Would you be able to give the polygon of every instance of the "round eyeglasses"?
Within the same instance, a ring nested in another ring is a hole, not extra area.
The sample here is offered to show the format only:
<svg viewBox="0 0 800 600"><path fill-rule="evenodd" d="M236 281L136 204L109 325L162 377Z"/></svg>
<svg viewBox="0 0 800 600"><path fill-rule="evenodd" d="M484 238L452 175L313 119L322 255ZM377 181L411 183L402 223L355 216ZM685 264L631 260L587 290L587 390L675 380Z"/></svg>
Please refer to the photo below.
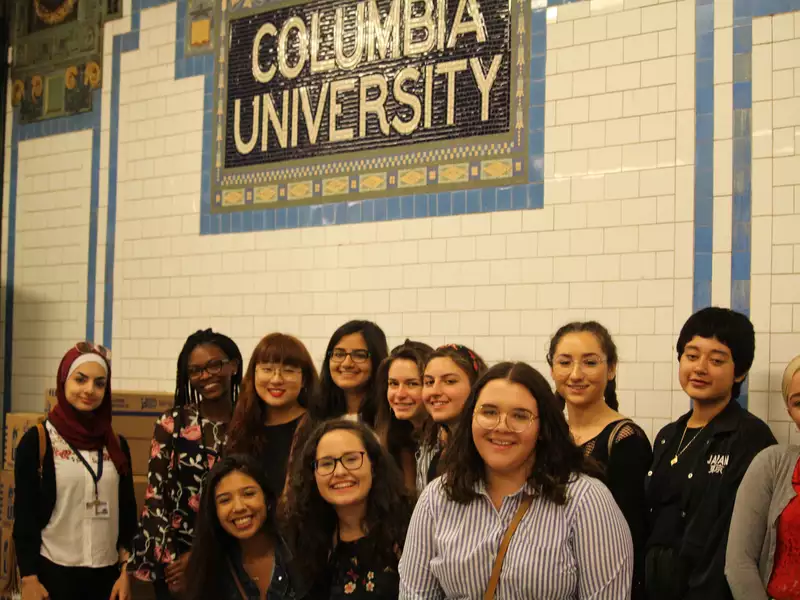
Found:
<svg viewBox="0 0 800 600"><path fill-rule="evenodd" d="M508 412L502 412L492 406L484 406L478 407L474 414L474 419L479 426L487 430L495 430L500 424L501 418L505 416L506 427L511 431L517 433L521 433L527 430L538 417L531 412L525 409L515 409Z"/></svg>
<svg viewBox="0 0 800 600"><path fill-rule="evenodd" d="M313 466L316 473L322 476L331 474L335 471L337 463L341 463L344 468L349 471L354 471L360 468L363 464L365 452L362 451L358 452L349 452L344 454L337 458L331 457L324 457L314 461Z"/></svg>

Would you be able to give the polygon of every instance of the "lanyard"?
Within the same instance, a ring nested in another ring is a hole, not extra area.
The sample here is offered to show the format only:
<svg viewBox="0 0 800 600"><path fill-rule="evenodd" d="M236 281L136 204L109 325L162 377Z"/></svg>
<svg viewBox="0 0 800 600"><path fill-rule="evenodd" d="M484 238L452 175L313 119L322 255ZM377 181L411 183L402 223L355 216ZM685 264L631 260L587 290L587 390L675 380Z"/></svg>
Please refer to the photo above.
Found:
<svg viewBox="0 0 800 600"><path fill-rule="evenodd" d="M103 451L101 448L98 452L98 466L96 474L87 461L79 451L71 444L65 441L89 473L94 483L94 501L95 505L99 501L98 484L103 474Z"/></svg>

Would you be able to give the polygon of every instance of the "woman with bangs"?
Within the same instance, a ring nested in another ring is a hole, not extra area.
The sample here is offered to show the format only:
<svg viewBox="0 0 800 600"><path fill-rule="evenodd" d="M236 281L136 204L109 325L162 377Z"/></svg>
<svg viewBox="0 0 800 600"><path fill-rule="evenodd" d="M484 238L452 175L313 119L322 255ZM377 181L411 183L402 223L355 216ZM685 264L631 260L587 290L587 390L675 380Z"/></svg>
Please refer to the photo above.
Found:
<svg viewBox="0 0 800 600"><path fill-rule="evenodd" d="M425 366L423 384L423 402L434 424L423 440L417 460L417 473L424 473L424 480L417 482L420 489L440 474L439 463L448 440L453 434L465 405L470 396L471 388L487 369L487 365L480 356L468 347L457 344L449 344L437 348L429 357Z"/></svg>
<svg viewBox="0 0 800 600"><path fill-rule="evenodd" d="M422 381L425 363L433 349L425 343L408 340L394 348L387 359L382 362L378 374L378 389L382 399L385 393L386 402L378 401L375 428L381 442L388 450L402 470L407 489L411 492L421 492L425 481L424 473L417 473L416 459L420 453L421 440L434 426L426 410L422 400Z"/></svg>
<svg viewBox="0 0 800 600"><path fill-rule="evenodd" d="M232 418L226 450L230 454L243 454L253 456L262 465L274 495L279 498L283 491L292 452L301 424L308 421L306 415L317 393L319 382L311 356L302 342L293 336L281 333L271 333L263 338L254 350L244 377L241 393Z"/></svg>

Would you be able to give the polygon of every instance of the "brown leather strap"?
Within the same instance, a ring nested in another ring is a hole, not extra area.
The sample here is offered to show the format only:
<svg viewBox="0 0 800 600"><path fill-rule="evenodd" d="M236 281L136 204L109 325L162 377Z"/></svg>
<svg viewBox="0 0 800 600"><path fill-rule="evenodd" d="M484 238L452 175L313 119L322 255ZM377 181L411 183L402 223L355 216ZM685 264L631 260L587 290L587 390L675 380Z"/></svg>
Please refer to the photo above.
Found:
<svg viewBox="0 0 800 600"><path fill-rule="evenodd" d="M38 434L38 440L39 460L38 473L41 480L45 454L46 452L46 435L45 428L44 424L40 422L36 426Z"/></svg>
<svg viewBox="0 0 800 600"><path fill-rule="evenodd" d="M493 600L494 596L500 577L505 556L513 536L519 524L531 505L533 500L533 495L523 494L523 498L519 507L508 527L501 542L488 585L484 596L484 600Z"/></svg>
<svg viewBox="0 0 800 600"><path fill-rule="evenodd" d="M613 446L616 442L616 438L619 433L624 426L634 422L630 419L625 418L619 421L612 430L608 442L607 454L610 459Z"/></svg>
<svg viewBox="0 0 800 600"><path fill-rule="evenodd" d="M233 566L229 559L228 563L230 571L235 584L238 589L239 593L241 594L242 600L248 600L248 597L237 575L236 571Z"/></svg>

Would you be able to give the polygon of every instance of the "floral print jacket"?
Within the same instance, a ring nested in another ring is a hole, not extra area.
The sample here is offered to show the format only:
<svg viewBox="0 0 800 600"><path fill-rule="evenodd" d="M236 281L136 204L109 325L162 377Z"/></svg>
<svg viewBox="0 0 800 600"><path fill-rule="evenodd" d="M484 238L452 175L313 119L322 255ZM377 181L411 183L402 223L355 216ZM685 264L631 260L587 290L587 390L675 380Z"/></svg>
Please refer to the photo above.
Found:
<svg viewBox="0 0 800 600"><path fill-rule="evenodd" d="M151 446L145 502L127 571L138 579L148 581L164 578L163 567L190 550L194 534L195 519L200 503L200 493L204 479L221 453L225 443L225 424L202 419L197 405L190 405L167 410L156 422Z"/></svg>

